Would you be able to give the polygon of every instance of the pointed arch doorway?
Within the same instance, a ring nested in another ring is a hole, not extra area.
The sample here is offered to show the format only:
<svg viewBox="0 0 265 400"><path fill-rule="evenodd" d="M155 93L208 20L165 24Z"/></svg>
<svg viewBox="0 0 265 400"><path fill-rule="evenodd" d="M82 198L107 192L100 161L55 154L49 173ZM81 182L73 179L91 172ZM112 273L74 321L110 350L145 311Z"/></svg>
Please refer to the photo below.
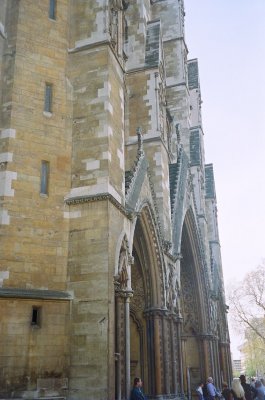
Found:
<svg viewBox="0 0 265 400"><path fill-rule="evenodd" d="M206 292L201 263L199 255L198 244L193 223L191 210L187 212L183 227L181 242L181 253L182 257L180 265L181 306L182 315L183 319L181 341L182 339L183 365L183 374L184 392L190 399L194 393L194 389L200 380L205 380L206 364L203 341L203 334L206 330L206 315L208 311L205 303L203 299Z"/></svg>
<svg viewBox="0 0 265 400"><path fill-rule="evenodd" d="M122 400L128 397L128 391L131 386L136 375L142 377L144 392L149 395L162 394L161 347L161 305L163 301L161 275L161 262L158 255L159 246L149 207L145 206L142 210L135 227L132 251L133 261L129 269L128 278L129 284L121 285L121 277L126 277L126 273L119 273L117 278L116 301L115 321L116 385L115 396L116 400Z"/></svg>
<svg viewBox="0 0 265 400"><path fill-rule="evenodd" d="M130 389L136 376L141 377L144 383L144 390L147 391L149 387L148 358L149 351L147 350L148 323L145 312L149 303L147 300L147 287L150 286L144 275L143 259L146 263L146 251L139 238L143 238L140 226L137 222L135 232L135 239L133 245L133 261L129 269L128 266L128 251L124 241L120 249L118 275L115 280L115 400L124 400L128 398Z"/></svg>
<svg viewBox="0 0 265 400"><path fill-rule="evenodd" d="M140 222L137 222L135 230L133 249L133 254L134 262L131 269L131 284L133 292L133 296L131 300L130 315L130 338L131 360L131 382L136 377L141 377L143 381L144 389L146 393L150 393L151 380L149 367L150 363L150 332L148 319L145 312L150 307L150 277L146 276L146 272L149 268L150 258L147 249Z"/></svg>

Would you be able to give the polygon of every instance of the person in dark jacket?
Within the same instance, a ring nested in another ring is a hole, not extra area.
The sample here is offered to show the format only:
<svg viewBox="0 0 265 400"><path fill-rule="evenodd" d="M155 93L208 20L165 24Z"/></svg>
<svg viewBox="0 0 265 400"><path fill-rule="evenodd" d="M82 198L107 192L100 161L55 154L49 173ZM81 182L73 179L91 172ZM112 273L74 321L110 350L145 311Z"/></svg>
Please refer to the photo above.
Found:
<svg viewBox="0 0 265 400"><path fill-rule="evenodd" d="M221 393L224 399L227 400L233 400L233 396L230 388L229 388L227 383L225 382L223 382L222 387L222 393Z"/></svg>
<svg viewBox="0 0 265 400"><path fill-rule="evenodd" d="M246 382L246 376L244 375L240 375L239 379L240 377L241 384L244 390L245 394L245 396L246 400L254 400L257 396L257 390L252 386Z"/></svg>
<svg viewBox="0 0 265 400"><path fill-rule="evenodd" d="M257 380L255 383L255 388L257 391L257 395L256 399L259 400L265 400L265 388L260 380Z"/></svg>
<svg viewBox="0 0 265 400"><path fill-rule="evenodd" d="M142 386L142 382L141 378L137 377L134 380L134 386L131 392L130 399L131 400L146 400L146 399L142 391L141 390Z"/></svg>

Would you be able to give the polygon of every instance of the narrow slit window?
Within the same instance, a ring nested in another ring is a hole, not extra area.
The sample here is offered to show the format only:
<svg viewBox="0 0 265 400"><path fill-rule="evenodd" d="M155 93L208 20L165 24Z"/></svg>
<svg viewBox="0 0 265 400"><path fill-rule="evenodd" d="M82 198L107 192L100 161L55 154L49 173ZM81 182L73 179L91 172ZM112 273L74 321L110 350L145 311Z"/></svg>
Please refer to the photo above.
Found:
<svg viewBox="0 0 265 400"><path fill-rule="evenodd" d="M41 307L39 307L33 306L32 308L31 325L34 326L39 326L40 328L41 318Z"/></svg>
<svg viewBox="0 0 265 400"><path fill-rule="evenodd" d="M49 18L55 20L56 18L56 12L57 0L50 0L49 5Z"/></svg>
<svg viewBox="0 0 265 400"><path fill-rule="evenodd" d="M41 164L41 177L40 192L41 194L48 195L49 174L49 162L47 161L42 161Z"/></svg>
<svg viewBox="0 0 265 400"><path fill-rule="evenodd" d="M48 83L46 83L45 86L45 98L44 111L47 112L51 113L52 111L52 93L53 89L52 84Z"/></svg>

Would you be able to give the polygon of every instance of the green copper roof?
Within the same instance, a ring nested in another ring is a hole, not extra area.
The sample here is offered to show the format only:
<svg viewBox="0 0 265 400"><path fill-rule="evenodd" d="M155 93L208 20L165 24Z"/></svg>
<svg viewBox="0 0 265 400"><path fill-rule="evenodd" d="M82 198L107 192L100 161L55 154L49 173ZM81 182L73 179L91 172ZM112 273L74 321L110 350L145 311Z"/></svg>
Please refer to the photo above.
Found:
<svg viewBox="0 0 265 400"><path fill-rule="evenodd" d="M213 165L211 164L206 164L205 167L205 197L208 198L216 198L215 189L214 174L213 169Z"/></svg>
<svg viewBox="0 0 265 400"><path fill-rule="evenodd" d="M199 80L198 61L196 60L192 61L189 61L188 64L188 81L189 89L194 89L199 88Z"/></svg>

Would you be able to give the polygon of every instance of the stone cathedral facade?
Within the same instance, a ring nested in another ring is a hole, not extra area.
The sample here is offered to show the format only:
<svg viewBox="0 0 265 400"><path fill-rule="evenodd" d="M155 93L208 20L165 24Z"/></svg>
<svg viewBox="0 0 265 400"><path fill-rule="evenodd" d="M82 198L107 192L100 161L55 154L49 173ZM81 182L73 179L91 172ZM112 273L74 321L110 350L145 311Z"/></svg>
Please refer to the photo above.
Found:
<svg viewBox="0 0 265 400"><path fill-rule="evenodd" d="M0 0L0 394L0 398L66 398L70 400L115 400L128 399L134 376L142 376L144 391L151 399L191 398L198 382L212 375L217 386L231 378L231 363L217 219L216 196L212 164L205 164L203 131L201 117L201 97L197 59L189 60L184 31L184 0Z"/></svg>

